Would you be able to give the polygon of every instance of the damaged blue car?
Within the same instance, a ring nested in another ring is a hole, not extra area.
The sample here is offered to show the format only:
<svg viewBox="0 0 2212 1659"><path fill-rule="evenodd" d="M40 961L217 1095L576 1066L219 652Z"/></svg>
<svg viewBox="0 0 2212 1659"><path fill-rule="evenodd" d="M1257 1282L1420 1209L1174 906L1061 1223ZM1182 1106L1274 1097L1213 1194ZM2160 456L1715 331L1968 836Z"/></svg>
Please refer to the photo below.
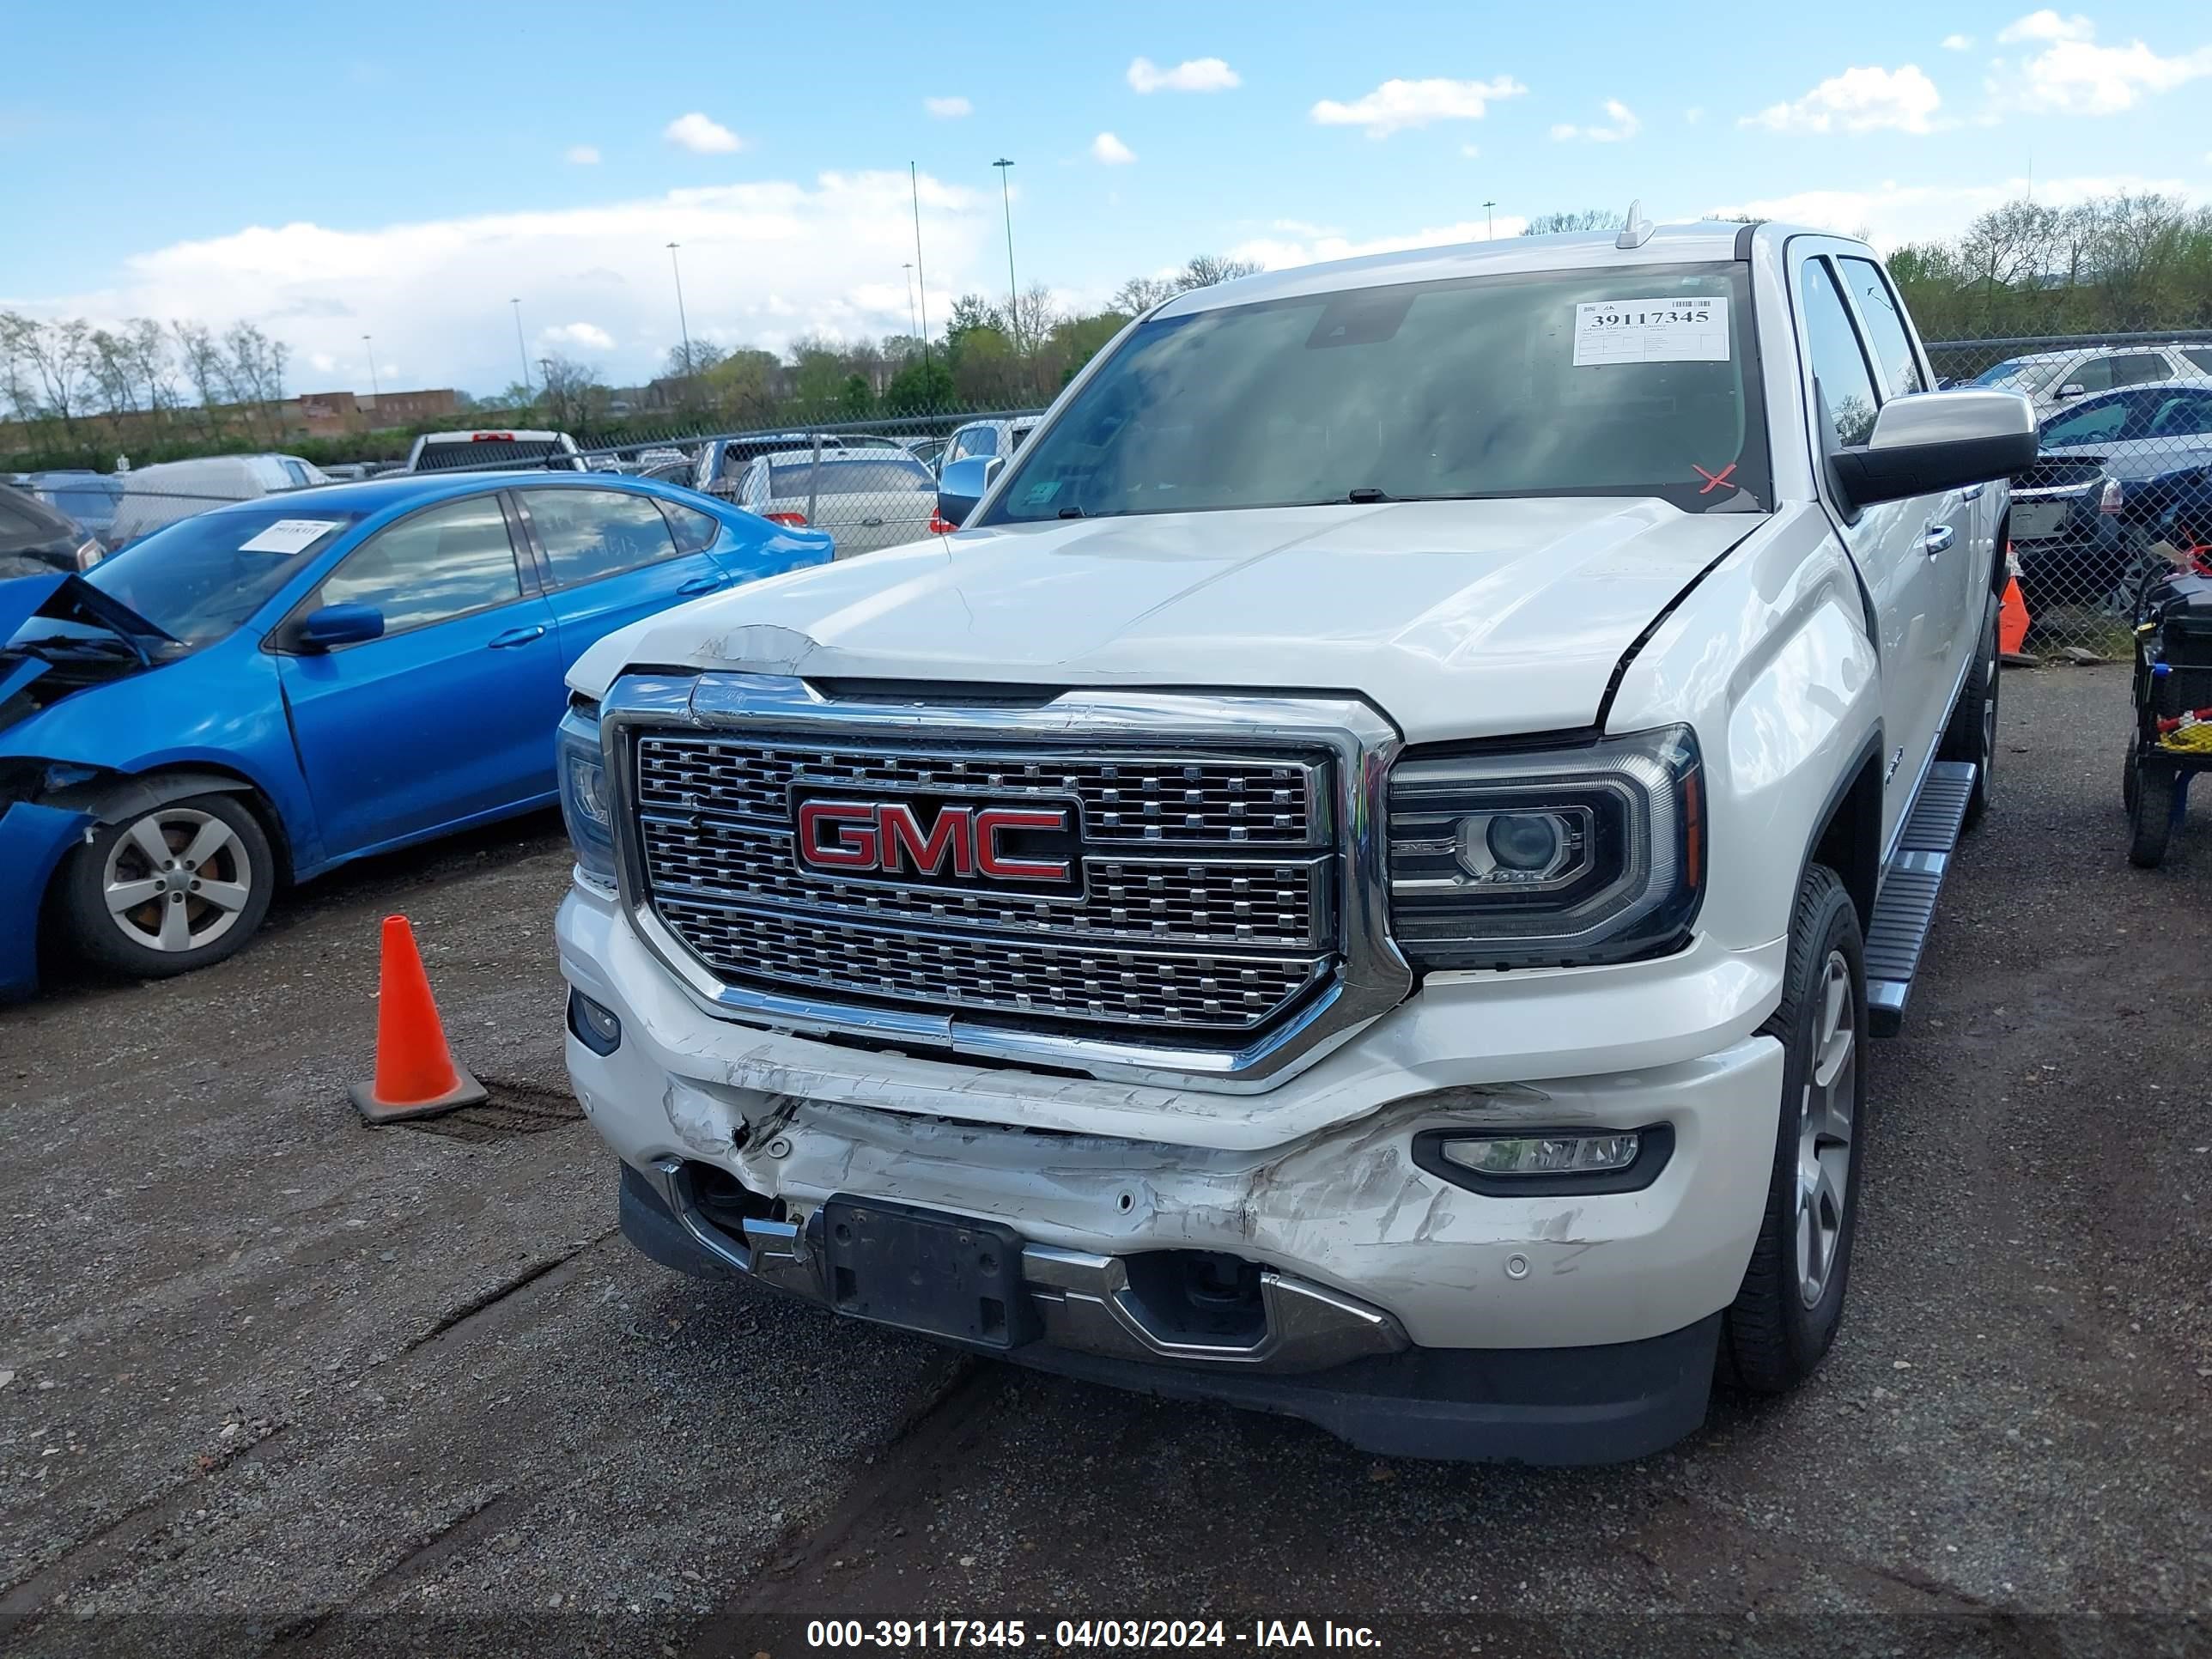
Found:
<svg viewBox="0 0 2212 1659"><path fill-rule="evenodd" d="M450 474L319 488L222 507L166 527L82 574L33 574L0 583L0 994L24 996L38 985L41 940L126 975L163 977L220 961L248 941L279 889L356 859L556 803L555 740L568 665L607 632L693 598L830 560L828 536L779 526L689 491L643 480L592 475Z"/></svg>

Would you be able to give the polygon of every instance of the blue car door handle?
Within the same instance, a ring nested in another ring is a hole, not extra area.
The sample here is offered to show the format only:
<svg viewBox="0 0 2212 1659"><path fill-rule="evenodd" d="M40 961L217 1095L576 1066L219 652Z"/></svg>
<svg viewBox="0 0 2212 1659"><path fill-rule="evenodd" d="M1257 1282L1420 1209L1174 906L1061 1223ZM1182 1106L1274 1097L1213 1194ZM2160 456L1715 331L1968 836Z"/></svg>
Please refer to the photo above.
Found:
<svg viewBox="0 0 2212 1659"><path fill-rule="evenodd" d="M488 648L505 648L526 644L544 636L548 629L542 624L532 624L510 629L493 637L488 643Z"/></svg>
<svg viewBox="0 0 2212 1659"><path fill-rule="evenodd" d="M720 591L728 584L729 577L717 574L696 576L682 583L677 591L682 596L696 596Z"/></svg>

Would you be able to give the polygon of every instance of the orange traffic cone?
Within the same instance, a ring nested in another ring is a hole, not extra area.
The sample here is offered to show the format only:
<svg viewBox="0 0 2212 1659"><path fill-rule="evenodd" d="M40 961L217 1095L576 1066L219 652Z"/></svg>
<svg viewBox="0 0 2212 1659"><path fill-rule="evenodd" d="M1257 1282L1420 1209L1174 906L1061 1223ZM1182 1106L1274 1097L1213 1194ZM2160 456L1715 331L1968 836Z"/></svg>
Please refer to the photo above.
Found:
<svg viewBox="0 0 2212 1659"><path fill-rule="evenodd" d="M487 1100L487 1090L452 1059L410 927L405 917L394 915L383 921L376 1064L374 1083L351 1085L349 1095L361 1114L373 1124L436 1115Z"/></svg>
<svg viewBox="0 0 2212 1659"><path fill-rule="evenodd" d="M2031 621L2016 577L2009 577L2002 599L1999 623L2001 653L2008 657L2021 653Z"/></svg>

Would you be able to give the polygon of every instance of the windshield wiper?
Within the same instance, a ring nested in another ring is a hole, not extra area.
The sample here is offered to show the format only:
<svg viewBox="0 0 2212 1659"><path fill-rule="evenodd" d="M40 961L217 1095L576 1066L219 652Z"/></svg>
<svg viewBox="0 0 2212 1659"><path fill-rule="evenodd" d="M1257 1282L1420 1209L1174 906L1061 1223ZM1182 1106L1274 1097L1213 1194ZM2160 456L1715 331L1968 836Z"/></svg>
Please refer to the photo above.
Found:
<svg viewBox="0 0 2212 1659"><path fill-rule="evenodd" d="M1345 499L1349 504L1376 504L1388 502L1395 499L1380 488L1363 487L1350 490Z"/></svg>
<svg viewBox="0 0 2212 1659"><path fill-rule="evenodd" d="M1087 516L1082 507L1075 506L1066 506L1058 509L1057 517L1062 520L1079 520Z"/></svg>

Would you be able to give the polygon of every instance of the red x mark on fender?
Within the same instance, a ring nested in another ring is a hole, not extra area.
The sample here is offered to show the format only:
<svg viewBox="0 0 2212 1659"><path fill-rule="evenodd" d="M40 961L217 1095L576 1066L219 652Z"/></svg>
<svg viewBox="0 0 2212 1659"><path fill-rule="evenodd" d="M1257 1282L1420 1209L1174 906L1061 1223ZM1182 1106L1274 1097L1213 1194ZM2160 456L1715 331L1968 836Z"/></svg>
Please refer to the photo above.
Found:
<svg viewBox="0 0 2212 1659"><path fill-rule="evenodd" d="M1708 481L1698 492L1700 495L1709 493L1723 484L1736 468L1736 464L1731 463L1717 473L1710 472L1692 463L1693 470Z"/></svg>

